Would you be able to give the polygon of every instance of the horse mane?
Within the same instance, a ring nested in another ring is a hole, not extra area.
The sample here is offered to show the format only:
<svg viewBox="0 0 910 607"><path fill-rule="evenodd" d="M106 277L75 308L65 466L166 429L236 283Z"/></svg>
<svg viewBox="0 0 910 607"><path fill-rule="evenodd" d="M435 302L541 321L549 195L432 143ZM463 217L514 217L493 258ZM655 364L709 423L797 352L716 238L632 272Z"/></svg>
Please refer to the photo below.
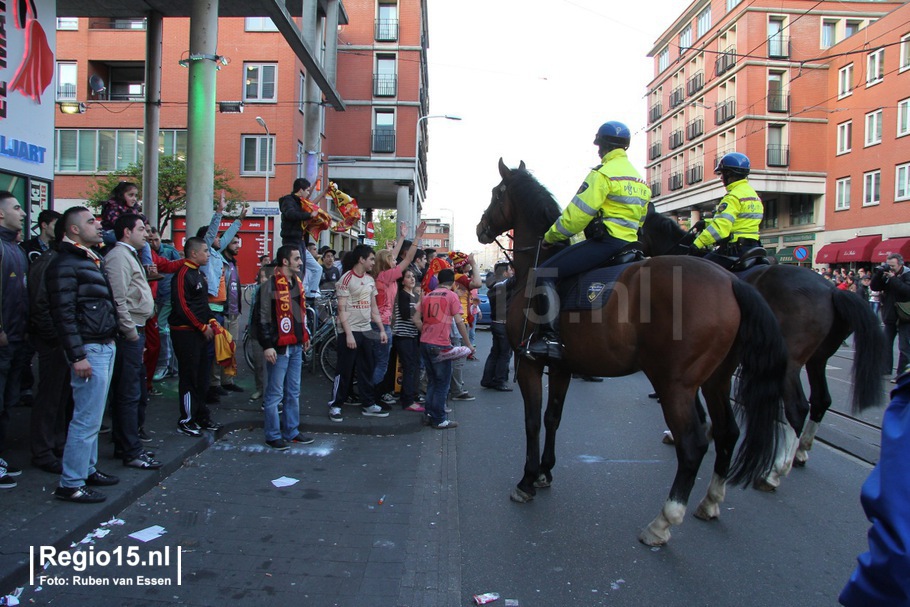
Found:
<svg viewBox="0 0 910 607"><path fill-rule="evenodd" d="M561 215L561 209L550 191L544 186L526 169L514 169L511 173L509 184L510 198L523 208L516 210L529 219L529 227L535 233L544 234Z"/></svg>
<svg viewBox="0 0 910 607"><path fill-rule="evenodd" d="M674 220L656 211L652 208L646 216L647 229L653 236L653 241L658 242L678 242L687 232Z"/></svg>

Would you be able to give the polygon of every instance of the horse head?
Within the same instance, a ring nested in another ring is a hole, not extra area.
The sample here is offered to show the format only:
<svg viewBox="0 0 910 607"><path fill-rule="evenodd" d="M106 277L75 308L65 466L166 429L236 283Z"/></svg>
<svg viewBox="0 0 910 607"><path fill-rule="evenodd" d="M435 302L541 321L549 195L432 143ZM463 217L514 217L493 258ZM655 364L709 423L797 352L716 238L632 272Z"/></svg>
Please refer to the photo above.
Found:
<svg viewBox="0 0 910 607"><path fill-rule="evenodd" d="M679 255L685 255L695 236L693 232L684 230L676 221L657 212L652 203L649 209L639 233L638 239L646 256Z"/></svg>
<svg viewBox="0 0 910 607"><path fill-rule="evenodd" d="M484 212L476 228L476 232L479 242L486 244L492 243L497 236L514 227L511 205L508 198L508 184L514 172L506 166L501 157L499 163L499 169L502 179L500 183L492 189L491 201L488 207ZM521 160L518 170L525 170L525 163Z"/></svg>

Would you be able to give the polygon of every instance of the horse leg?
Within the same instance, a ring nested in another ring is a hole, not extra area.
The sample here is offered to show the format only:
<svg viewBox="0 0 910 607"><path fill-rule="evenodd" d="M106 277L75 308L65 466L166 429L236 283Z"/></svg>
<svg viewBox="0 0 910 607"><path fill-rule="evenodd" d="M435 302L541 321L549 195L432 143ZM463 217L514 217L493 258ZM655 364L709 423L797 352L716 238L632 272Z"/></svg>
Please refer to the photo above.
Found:
<svg viewBox="0 0 910 607"><path fill-rule="evenodd" d="M693 404L694 392L682 396L662 400L665 418L676 439L676 448L678 463L677 472L667 500L657 517L639 534L639 541L650 546L660 546L666 544L671 537L670 526L681 524L685 515L688 499L694 484L699 467L708 447L704 433L698 423Z"/></svg>
<svg viewBox="0 0 910 607"><path fill-rule="evenodd" d="M808 452L812 447L819 424L832 403L832 399L829 390L825 373L828 357L820 353L808 360L806 367L810 388L810 408L809 419L800 437L799 445L795 458L794 465L801 467L805 466L809 456Z"/></svg>
<svg viewBox="0 0 910 607"><path fill-rule="evenodd" d="M540 447L539 443L541 422L542 378L543 368L541 364L523 359L518 367L518 381L525 407L526 457L523 477L516 487L511 491L510 500L520 503L531 501L536 493L534 483L540 475Z"/></svg>
<svg viewBox="0 0 910 607"><path fill-rule="evenodd" d="M550 367L549 375L548 400L547 407L544 414L545 440L539 475L534 484L536 488L545 488L550 487L552 480L552 470L555 465L555 449L556 433L560 424L566 395L571 379L571 373L560 368Z"/></svg>
<svg viewBox="0 0 910 607"><path fill-rule="evenodd" d="M707 413L697 392L696 394L694 403L700 424L702 425L709 440L711 436L711 428L710 423L707 418ZM674 445L675 441L671 430L665 430L663 434L662 443L668 445Z"/></svg>
<svg viewBox="0 0 910 607"><path fill-rule="evenodd" d="M802 385L800 377L800 367L790 360L784 386L784 412L788 425L781 424L780 435L783 439L778 442L776 455L770 471L762 478L755 481L755 488L762 491L773 492L780 486L781 478L788 475L792 467L798 446L798 435L802 432L809 410L809 406Z"/></svg>
<svg viewBox="0 0 910 607"><path fill-rule="evenodd" d="M718 519L720 512L719 504L723 502L725 497L725 483L736 444L739 437L739 429L734 416L729 397L730 393L732 371L722 370L723 375L715 374L702 388L711 416L711 437L715 443L716 456L713 474L707 493L695 511L694 517L707 521Z"/></svg>

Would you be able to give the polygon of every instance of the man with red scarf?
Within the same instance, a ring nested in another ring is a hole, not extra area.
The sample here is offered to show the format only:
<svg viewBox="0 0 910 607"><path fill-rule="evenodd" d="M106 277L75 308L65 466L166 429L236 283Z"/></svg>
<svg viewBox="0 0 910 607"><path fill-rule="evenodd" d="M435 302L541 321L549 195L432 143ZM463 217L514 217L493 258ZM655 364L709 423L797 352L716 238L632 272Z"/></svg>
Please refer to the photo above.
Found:
<svg viewBox="0 0 910 607"><path fill-rule="evenodd" d="M314 438L299 432L299 413L300 379L303 349L308 345L308 333L305 324L305 303L302 283L297 276L303 263L299 248L293 245L284 245L278 249L274 263L276 267L274 274L262 284L253 317L257 319L254 329L254 336L263 348L263 356L266 362L268 379L263 401L265 417L264 424L266 445L277 450L287 450L290 442L305 444L314 443ZM282 402L283 409L279 414L279 406Z"/></svg>

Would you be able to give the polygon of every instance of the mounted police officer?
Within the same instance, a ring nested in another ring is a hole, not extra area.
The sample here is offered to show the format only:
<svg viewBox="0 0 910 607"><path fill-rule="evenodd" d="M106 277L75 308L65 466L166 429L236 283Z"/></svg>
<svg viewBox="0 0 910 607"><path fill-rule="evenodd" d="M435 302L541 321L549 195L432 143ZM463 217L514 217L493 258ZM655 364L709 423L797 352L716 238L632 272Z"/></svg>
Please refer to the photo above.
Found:
<svg viewBox="0 0 910 607"><path fill-rule="evenodd" d="M720 176L727 192L718 205L714 217L706 222L706 226L693 243L694 253L698 254L707 250L713 246L717 246L721 254L738 258L748 251L761 246L759 238L759 227L763 217L763 207L760 197L746 179L750 172L750 160L744 154L733 152L724 155L719 161L714 173Z"/></svg>
<svg viewBox="0 0 910 607"><path fill-rule="evenodd" d="M600 126L593 142L597 147L601 164L592 169L571 202L544 236L545 247L566 241L583 230L587 240L566 248L549 258L537 268L537 293L533 303L539 320L536 334L529 340L522 354L531 359L561 360L564 349L557 332L558 307L555 286L556 281L597 268L627 245L637 240L637 233L644 220L651 197L651 191L628 159L626 151L630 144L631 132L625 124L611 120Z"/></svg>

